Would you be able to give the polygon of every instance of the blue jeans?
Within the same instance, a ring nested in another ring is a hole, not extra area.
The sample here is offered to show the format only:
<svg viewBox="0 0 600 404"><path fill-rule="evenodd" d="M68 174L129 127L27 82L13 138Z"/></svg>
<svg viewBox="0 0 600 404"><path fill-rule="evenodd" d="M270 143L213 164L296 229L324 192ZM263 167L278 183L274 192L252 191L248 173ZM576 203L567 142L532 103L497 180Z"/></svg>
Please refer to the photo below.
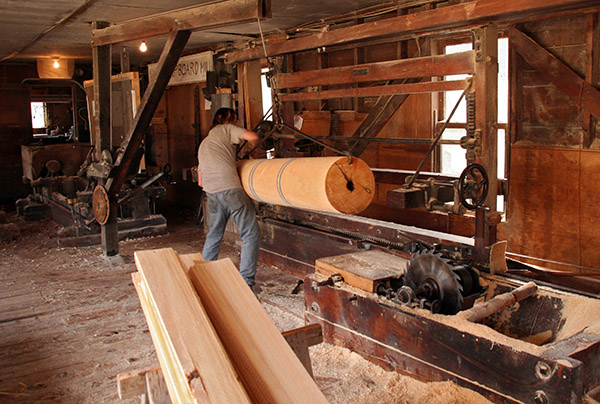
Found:
<svg viewBox="0 0 600 404"><path fill-rule="evenodd" d="M210 261L218 259L220 247L228 218L232 216L240 235L242 241L240 267L240 274L251 288L254 284L258 255L260 232L253 203L242 189L231 189L215 193L207 193L207 202L209 214L209 230L205 242L202 254L204 259Z"/></svg>

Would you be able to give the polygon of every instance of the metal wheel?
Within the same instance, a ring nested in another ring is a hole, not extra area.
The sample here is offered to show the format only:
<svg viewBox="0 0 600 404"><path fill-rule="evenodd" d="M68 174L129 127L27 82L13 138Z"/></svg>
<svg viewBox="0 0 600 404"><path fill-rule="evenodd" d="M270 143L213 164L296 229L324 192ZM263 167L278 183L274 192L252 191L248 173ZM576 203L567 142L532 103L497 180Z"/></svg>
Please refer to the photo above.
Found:
<svg viewBox="0 0 600 404"><path fill-rule="evenodd" d="M489 190L489 179L486 170L482 165L475 163L466 167L461 174L459 180L459 198L461 203L468 209L472 210L483 205L487 197Z"/></svg>
<svg viewBox="0 0 600 404"><path fill-rule="evenodd" d="M107 193L105 189L102 185L97 185L94 190L93 195L92 204L94 216L100 225L104 225L108 220L110 213L110 207L109 198Z"/></svg>

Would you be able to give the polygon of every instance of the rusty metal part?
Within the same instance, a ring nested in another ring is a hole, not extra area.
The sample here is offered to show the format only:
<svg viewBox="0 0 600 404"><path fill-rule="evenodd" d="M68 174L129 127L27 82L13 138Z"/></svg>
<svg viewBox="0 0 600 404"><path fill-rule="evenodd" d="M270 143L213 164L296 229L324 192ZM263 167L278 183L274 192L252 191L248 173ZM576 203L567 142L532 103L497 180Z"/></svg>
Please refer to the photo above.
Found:
<svg viewBox="0 0 600 404"><path fill-rule="evenodd" d="M488 175L484 167L478 163L474 163L467 166L460 175L459 182L459 195L460 201L467 209L475 209L483 205L486 200L489 190L489 180Z"/></svg>
<svg viewBox="0 0 600 404"><path fill-rule="evenodd" d="M95 188L93 193L92 204L94 216L99 224L103 225L106 224L110 215L110 204L108 195L105 189L102 185L97 185Z"/></svg>
<svg viewBox="0 0 600 404"><path fill-rule="evenodd" d="M459 275L448 262L439 255L426 252L423 253L419 252L414 254L409 265L404 279L407 286L412 289L416 298L419 302L419 307L424 308L430 308L433 312L434 309L445 314L454 314L461 310L463 298L463 288L460 281ZM405 289L402 298L406 299L408 296ZM408 304L412 304L415 298L408 300Z"/></svg>

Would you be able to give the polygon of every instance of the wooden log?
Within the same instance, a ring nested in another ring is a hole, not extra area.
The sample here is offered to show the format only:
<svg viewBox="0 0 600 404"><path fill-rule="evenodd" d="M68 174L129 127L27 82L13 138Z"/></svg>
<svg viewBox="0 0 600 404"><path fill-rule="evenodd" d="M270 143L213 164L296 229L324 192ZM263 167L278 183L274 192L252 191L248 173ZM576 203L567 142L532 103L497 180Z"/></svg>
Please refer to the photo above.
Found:
<svg viewBox="0 0 600 404"><path fill-rule="evenodd" d="M151 326L151 333L172 399L175 403L194 399L200 402L221 403L250 403L248 396L243 388L222 344L175 251L171 249L160 249L135 252L135 260L142 279L136 283L146 318L157 325Z"/></svg>
<svg viewBox="0 0 600 404"><path fill-rule="evenodd" d="M315 404L327 402L323 395L252 292L244 282L237 269L229 259L196 264L190 272L191 279L222 341L235 365L236 369L254 404L267 403L292 404Z"/></svg>
<svg viewBox="0 0 600 404"><path fill-rule="evenodd" d="M251 198L259 202L288 206L303 209L309 209L335 213L356 214L362 211L371 203L375 189L374 177L369 167L361 160L353 157L351 165L348 157L313 157L311 158L294 158L280 159L246 160L238 162L238 169L244 189Z"/></svg>
<svg viewBox="0 0 600 404"><path fill-rule="evenodd" d="M496 296L484 303L475 306L470 309L463 311L460 315L472 322L477 322L513 304L533 295L537 292L537 285L533 282L529 282L511 291Z"/></svg>

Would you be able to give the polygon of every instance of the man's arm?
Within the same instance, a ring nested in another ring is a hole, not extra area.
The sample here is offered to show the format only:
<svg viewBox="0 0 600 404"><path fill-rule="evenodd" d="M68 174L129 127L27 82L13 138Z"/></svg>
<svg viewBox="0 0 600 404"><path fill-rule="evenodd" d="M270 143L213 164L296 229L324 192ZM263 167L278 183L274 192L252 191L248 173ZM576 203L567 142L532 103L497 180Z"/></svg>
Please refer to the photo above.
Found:
<svg viewBox="0 0 600 404"><path fill-rule="evenodd" d="M242 138L247 141L253 146L257 144L259 140L259 136L255 132L247 130L243 133Z"/></svg>
<svg viewBox="0 0 600 404"><path fill-rule="evenodd" d="M197 172L197 182L199 187L202 187L202 173L199 169Z"/></svg>

